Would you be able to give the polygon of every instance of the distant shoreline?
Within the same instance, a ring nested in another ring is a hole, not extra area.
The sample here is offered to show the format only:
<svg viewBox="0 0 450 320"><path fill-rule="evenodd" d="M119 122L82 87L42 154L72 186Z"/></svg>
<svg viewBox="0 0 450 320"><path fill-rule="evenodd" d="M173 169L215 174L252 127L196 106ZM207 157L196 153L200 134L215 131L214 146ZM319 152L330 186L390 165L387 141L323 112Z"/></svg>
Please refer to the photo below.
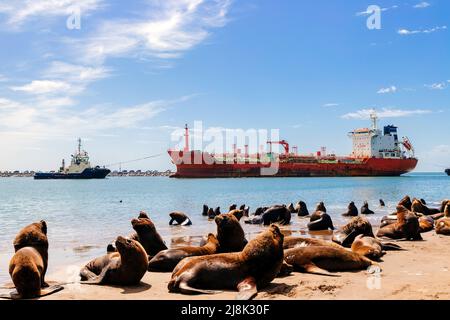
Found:
<svg viewBox="0 0 450 320"><path fill-rule="evenodd" d="M140 176L144 177L155 176L169 176L175 172L168 170L164 171L152 170L148 170L144 171L140 170L123 170L121 171L112 171L107 177L136 177ZM33 177L37 171L5 171L0 173L0 178L19 177Z"/></svg>

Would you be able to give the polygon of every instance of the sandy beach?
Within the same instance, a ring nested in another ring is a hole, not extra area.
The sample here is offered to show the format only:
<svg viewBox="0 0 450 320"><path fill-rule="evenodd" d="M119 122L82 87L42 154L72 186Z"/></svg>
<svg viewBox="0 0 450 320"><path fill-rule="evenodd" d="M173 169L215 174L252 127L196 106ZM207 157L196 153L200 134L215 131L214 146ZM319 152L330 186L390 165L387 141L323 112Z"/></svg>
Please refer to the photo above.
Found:
<svg viewBox="0 0 450 320"><path fill-rule="evenodd" d="M450 299L450 290L448 285L450 281L450 253L447 249L450 245L450 237L437 235L432 231L422 235L425 241L411 242L402 241L398 243L407 251L391 251L386 254L381 263L382 271L380 275L370 275L366 271L354 272L339 272L340 277L330 277L300 273L293 273L287 277L275 279L270 285L259 292L256 299L270 299L327 300L331 299L338 300L384 300L401 299L405 300L418 299L434 300L439 299ZM171 273L159 273L148 272L138 287L118 287L74 284L66 285L64 290L41 299L117 299L178 300L187 299L204 300L208 299L231 300L235 298L236 293L226 291L213 295L196 295L192 296L168 293L167 287ZM48 275L48 280L66 281L61 274L56 273Z"/></svg>

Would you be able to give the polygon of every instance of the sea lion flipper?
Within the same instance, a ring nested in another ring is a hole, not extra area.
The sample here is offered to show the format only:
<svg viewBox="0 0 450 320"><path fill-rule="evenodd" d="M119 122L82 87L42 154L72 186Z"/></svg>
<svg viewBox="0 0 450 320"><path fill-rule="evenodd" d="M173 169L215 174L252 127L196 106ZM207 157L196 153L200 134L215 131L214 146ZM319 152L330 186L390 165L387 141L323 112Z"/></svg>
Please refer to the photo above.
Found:
<svg viewBox="0 0 450 320"><path fill-rule="evenodd" d="M180 281L179 288L180 292L184 294L216 294L221 292L223 291L205 290L199 289L191 287L184 281L182 281L181 283Z"/></svg>
<svg viewBox="0 0 450 320"><path fill-rule="evenodd" d="M21 295L15 289L12 291L5 292L5 288L1 289L0 290L0 298L13 300L22 299ZM60 285L52 285L44 289L41 289L41 294L37 297L42 297L55 293L64 289L64 287Z"/></svg>
<svg viewBox="0 0 450 320"><path fill-rule="evenodd" d="M46 288L41 290L41 293L40 297L42 297L55 293L64 289L64 287L60 285L52 285Z"/></svg>
<svg viewBox="0 0 450 320"><path fill-rule="evenodd" d="M188 218L184 220L181 224L181 226L185 226L190 225L192 224L191 220Z"/></svg>
<svg viewBox="0 0 450 320"><path fill-rule="evenodd" d="M236 297L237 300L250 300L256 296L257 294L257 288L255 279L252 277L248 277L238 284L237 288L239 292L238 293Z"/></svg>
<svg viewBox="0 0 450 320"><path fill-rule="evenodd" d="M312 263L310 264L304 265L303 267L305 271L305 272L313 274L329 276L338 277L340 277L340 275L332 273L328 271L318 267L318 266Z"/></svg>
<svg viewBox="0 0 450 320"><path fill-rule="evenodd" d="M396 251L407 250L394 243L390 242L382 242L382 246L383 250L390 251Z"/></svg>
<svg viewBox="0 0 450 320"><path fill-rule="evenodd" d="M80 281L81 284L101 284L110 268L111 264L109 264L103 268L102 272L98 275L95 274L86 268L86 267L81 270L80 273L81 276L88 279L84 281Z"/></svg>

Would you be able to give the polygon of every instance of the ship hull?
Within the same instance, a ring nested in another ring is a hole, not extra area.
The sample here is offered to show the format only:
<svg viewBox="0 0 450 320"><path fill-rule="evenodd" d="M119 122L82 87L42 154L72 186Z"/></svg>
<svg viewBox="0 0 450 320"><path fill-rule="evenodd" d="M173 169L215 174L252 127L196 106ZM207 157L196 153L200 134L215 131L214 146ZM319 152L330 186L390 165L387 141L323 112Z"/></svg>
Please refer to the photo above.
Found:
<svg viewBox="0 0 450 320"><path fill-rule="evenodd" d="M101 168L89 168L80 173L36 173L33 178L37 180L58 179L103 179L111 172L109 169Z"/></svg>
<svg viewBox="0 0 450 320"><path fill-rule="evenodd" d="M394 159L387 159L371 158L358 161L351 161L332 163L311 163L293 162L295 163L283 162L273 163L272 166L276 170L268 170L269 165L258 163L214 163L202 161L198 163L191 161L187 164L180 161L179 153L168 152L171 157L173 162L177 166L177 171L170 177L179 178L227 178L250 177L348 177L381 176L399 176L414 170L418 162L416 158ZM264 168L270 174L262 173ZM207 154L202 154L206 157L212 157Z"/></svg>

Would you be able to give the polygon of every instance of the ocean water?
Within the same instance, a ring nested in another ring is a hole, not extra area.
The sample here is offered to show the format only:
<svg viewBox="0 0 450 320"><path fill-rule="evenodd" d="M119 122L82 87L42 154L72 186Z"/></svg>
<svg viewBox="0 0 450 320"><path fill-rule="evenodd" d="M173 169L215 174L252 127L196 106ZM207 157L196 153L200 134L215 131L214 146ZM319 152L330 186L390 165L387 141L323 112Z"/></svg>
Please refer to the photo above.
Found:
<svg viewBox="0 0 450 320"><path fill-rule="evenodd" d="M307 203L309 210L313 211L317 202L323 200L336 226L344 224L347 220L341 216L350 201L355 201L358 209L366 199L376 214L368 218L375 226L383 215L393 212L398 201L406 194L426 200L429 206L437 207L443 198L450 198L450 177L439 173L417 173L400 177L328 178L255 178L233 179L172 179L165 177L118 177L101 180L34 180L30 178L0 178L0 284L9 281L8 265L13 253L12 240L21 228L35 221L46 220L50 245L49 254L49 275L70 276L77 273L79 266L106 251L106 246L119 235L127 235L133 232L130 221L142 210L147 211L168 246L199 244L201 237L216 230L216 224L201 215L203 203L213 207L220 206L224 213L232 203L249 205L251 213L258 206L295 202L302 200ZM292 224L284 229L288 234L309 236L305 225L310 219L293 216ZM176 210L185 212L193 222L192 226L169 226L169 213ZM265 227L242 224L249 240ZM379 208L379 198L385 200L386 208Z"/></svg>

